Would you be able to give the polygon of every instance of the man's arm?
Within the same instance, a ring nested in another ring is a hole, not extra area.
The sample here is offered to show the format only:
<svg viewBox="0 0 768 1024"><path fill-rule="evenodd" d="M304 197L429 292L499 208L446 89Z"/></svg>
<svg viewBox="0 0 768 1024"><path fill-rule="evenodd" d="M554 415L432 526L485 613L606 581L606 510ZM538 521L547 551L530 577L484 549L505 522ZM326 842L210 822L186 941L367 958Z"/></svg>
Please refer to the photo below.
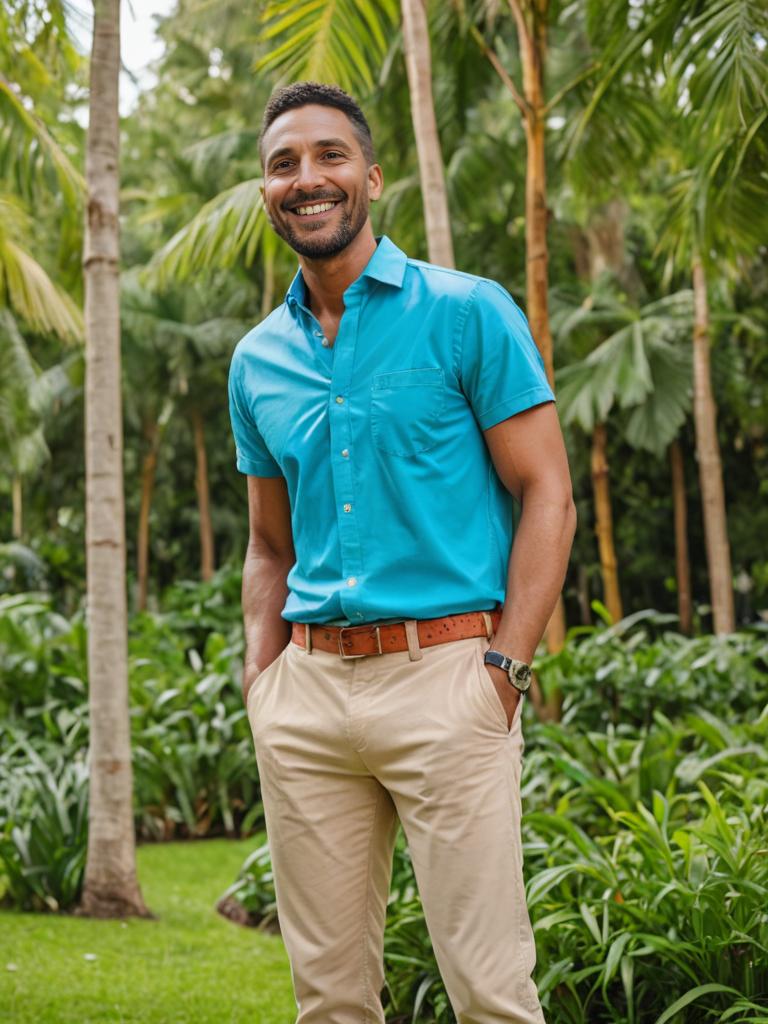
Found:
<svg viewBox="0 0 768 1024"><path fill-rule="evenodd" d="M245 642L245 654L242 687L244 701L257 675L277 657L290 641L291 625L281 617L288 590L286 581L287 575L295 560L288 495L284 477L248 477L249 528L250 533L243 571L242 596Z"/></svg>
<svg viewBox="0 0 768 1024"><path fill-rule="evenodd" d="M576 516L566 452L554 403L550 402L519 413L486 430L484 434L495 468L503 484L521 504L522 510L509 561L506 597L501 621L493 639L494 650L530 664L562 589L576 525ZM493 666L486 666L507 704L516 705L516 699L503 671Z"/></svg>

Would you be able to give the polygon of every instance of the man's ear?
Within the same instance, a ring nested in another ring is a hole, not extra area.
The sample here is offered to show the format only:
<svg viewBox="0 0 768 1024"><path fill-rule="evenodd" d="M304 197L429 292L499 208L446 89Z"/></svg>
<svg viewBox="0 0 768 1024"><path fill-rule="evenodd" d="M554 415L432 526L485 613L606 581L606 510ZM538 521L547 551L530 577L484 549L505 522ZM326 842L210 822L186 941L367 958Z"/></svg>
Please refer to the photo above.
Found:
<svg viewBox="0 0 768 1024"><path fill-rule="evenodd" d="M383 190L383 173L379 164L372 164L368 169L368 195L370 201L375 201L380 198Z"/></svg>

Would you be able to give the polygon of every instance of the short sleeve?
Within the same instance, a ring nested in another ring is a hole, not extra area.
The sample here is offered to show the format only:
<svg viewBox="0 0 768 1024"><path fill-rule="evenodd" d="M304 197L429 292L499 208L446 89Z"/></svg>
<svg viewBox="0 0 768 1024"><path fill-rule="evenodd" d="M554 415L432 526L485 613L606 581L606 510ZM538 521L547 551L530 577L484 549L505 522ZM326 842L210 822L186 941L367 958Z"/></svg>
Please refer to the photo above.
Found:
<svg viewBox="0 0 768 1024"><path fill-rule="evenodd" d="M282 475L281 469L269 451L253 419L249 404L245 399L242 377L241 361L236 351L230 366L228 384L230 419L235 442L237 469L244 474L262 477L277 477Z"/></svg>
<svg viewBox="0 0 768 1024"><path fill-rule="evenodd" d="M507 418L534 406L555 400L547 380L542 358L531 336L525 316L508 293L493 281L481 280L473 290L463 327L460 366L462 387L481 429L485 430Z"/></svg>

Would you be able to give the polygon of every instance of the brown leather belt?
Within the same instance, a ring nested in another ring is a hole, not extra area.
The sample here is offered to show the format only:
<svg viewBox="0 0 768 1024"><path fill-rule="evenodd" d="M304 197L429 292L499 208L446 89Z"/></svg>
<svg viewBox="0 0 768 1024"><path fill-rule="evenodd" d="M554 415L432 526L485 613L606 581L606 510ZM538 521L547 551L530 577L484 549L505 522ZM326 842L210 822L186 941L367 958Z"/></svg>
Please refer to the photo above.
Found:
<svg viewBox="0 0 768 1024"><path fill-rule="evenodd" d="M428 647L451 641L479 637L489 637L497 630L501 615L501 607L487 612L469 612L428 620L347 626L342 627L321 624L309 626L301 623L293 623L291 642L310 651L314 649L337 654L343 658L358 657L407 651L409 647L407 630L415 628L419 647Z"/></svg>

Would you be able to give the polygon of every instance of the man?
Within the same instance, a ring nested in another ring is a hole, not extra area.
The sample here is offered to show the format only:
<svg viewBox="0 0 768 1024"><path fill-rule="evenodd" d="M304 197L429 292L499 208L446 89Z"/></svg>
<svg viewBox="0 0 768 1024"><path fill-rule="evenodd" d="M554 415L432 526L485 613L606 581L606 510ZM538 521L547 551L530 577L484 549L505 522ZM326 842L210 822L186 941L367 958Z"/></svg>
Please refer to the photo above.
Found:
<svg viewBox="0 0 768 1024"><path fill-rule="evenodd" d="M543 1019L531 973L536 953L524 899L520 829L521 704L532 657L561 589L575 524L567 462L550 390L524 318L506 292L493 282L410 260L388 239L375 240L368 212L383 186L365 117L352 99L336 87L300 83L274 93L265 111L261 140L264 205L272 227L298 254L300 268L282 305L238 343L230 371L230 400L238 468L248 476L250 536L242 583L247 652L242 687L255 742L283 936L290 959L301 1024L382 1022L382 940L397 818L404 828L436 956L458 1022L540 1024ZM512 553L512 498L523 505Z"/></svg>

